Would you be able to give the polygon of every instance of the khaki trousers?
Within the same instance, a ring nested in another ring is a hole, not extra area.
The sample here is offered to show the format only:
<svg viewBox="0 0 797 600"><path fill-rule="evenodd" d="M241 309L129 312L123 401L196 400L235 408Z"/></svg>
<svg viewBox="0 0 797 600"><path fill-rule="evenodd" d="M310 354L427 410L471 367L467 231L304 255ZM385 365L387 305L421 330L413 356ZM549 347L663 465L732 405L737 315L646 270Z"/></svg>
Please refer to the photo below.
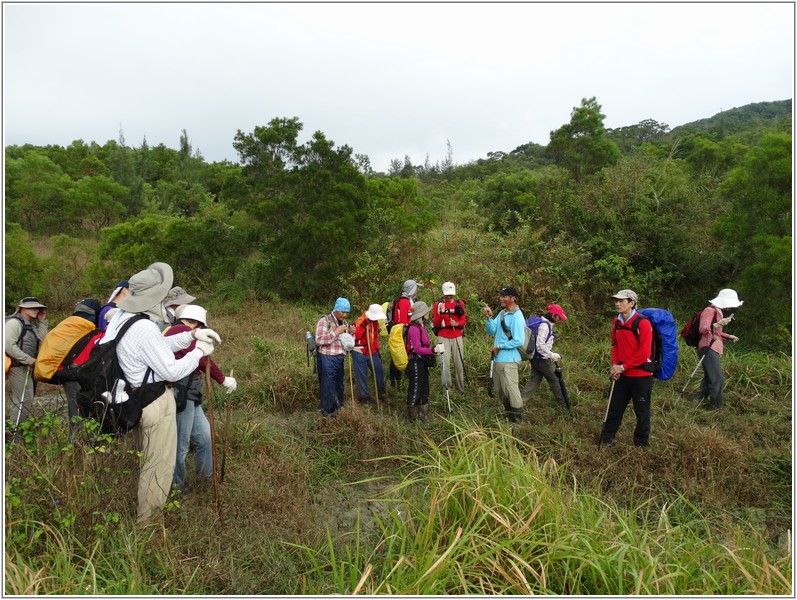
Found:
<svg viewBox="0 0 797 600"><path fill-rule="evenodd" d="M139 525L144 525L151 521L154 511L165 507L173 477L176 459L177 442L176 421L176 406L172 390L168 387L164 394L143 409L141 419L135 429L137 448L141 453L138 489L138 499L137 518Z"/></svg>
<svg viewBox="0 0 797 600"><path fill-rule="evenodd" d="M458 391L464 392L464 365L463 360L464 356L463 341L463 336L454 338L438 337L436 341L444 343L444 352L443 359L445 362L445 371L441 370L441 378L445 372L445 375L448 379L449 388L454 384ZM453 378L450 366L453 361L454 367Z"/></svg>
<svg viewBox="0 0 797 600"><path fill-rule="evenodd" d="M523 403L518 383L519 379L518 372L519 362L494 362L493 371L494 388L496 397L504 403L507 399L511 408L523 408Z"/></svg>

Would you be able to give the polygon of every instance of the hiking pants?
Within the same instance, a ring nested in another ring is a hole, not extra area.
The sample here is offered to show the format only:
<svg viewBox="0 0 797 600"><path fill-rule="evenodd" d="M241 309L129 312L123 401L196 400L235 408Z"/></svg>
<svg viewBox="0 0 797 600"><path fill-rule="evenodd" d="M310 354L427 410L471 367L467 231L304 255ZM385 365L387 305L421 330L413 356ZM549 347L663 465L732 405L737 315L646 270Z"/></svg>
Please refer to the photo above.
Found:
<svg viewBox="0 0 797 600"><path fill-rule="evenodd" d="M77 402L77 397L80 390L80 386L79 382L69 381L63 384L64 394L66 396L67 404L67 411L69 424L71 433L77 431L80 427L79 422L73 423L73 419L80 416L79 410Z"/></svg>
<svg viewBox="0 0 797 600"><path fill-rule="evenodd" d="M406 372L408 376L409 382L407 397L407 406L410 407L426 405L429 401L429 383L428 368L421 358L414 356L409 359Z"/></svg>
<svg viewBox="0 0 797 600"><path fill-rule="evenodd" d="M320 394L320 402L322 414L328 416L334 413L340 408L344 407L344 354L332 355L326 355L318 352L318 371Z"/></svg>
<svg viewBox="0 0 797 600"><path fill-rule="evenodd" d="M633 401L633 408L637 421L633 436L634 445L641 446L647 446L649 442L650 428L650 406L653 383L653 376L633 377L621 376L615 383L613 394L610 400L608 413L603 433L603 443L612 443L619 428L629 401Z"/></svg>
<svg viewBox="0 0 797 600"><path fill-rule="evenodd" d="M703 357L702 364L704 375L697 393L694 395L699 399L709 397L710 401L710 407L713 409L721 409L723 405L724 375L720 363L720 355L715 351L706 346L698 351L698 356Z"/></svg>
<svg viewBox="0 0 797 600"><path fill-rule="evenodd" d="M138 484L138 498L137 519L139 525L146 525L153 516L153 511L165 507L173 478L176 458L177 439L176 428L176 405L171 387L166 389L163 394L143 409L139 423L135 428L137 448L141 453L140 462L140 472Z"/></svg>
<svg viewBox="0 0 797 600"><path fill-rule="evenodd" d="M458 391L464 392L464 365L463 360L464 356L463 345L463 336L453 338L437 337L438 341L443 343L444 347L443 359L445 362L445 369L440 371L443 378L443 384L446 385L445 378L448 377L448 386L452 388L452 382ZM454 376L452 379L452 372L449 365L453 362L454 366Z"/></svg>
<svg viewBox="0 0 797 600"><path fill-rule="evenodd" d="M26 366L18 366L9 368L8 380L6 388L6 397L5 420L11 420L13 423L22 422L30 416L34 398L35 390L33 373L33 369Z"/></svg>
<svg viewBox="0 0 797 600"><path fill-rule="evenodd" d="M371 357L359 352L352 352L354 367L354 371L360 400L365 400L371 398L369 390L369 381L373 379L371 372L375 372L377 385L377 389L375 392L379 398L385 393L385 387L384 372L381 357L378 350L373 353L373 368L372 370Z"/></svg>
<svg viewBox="0 0 797 600"><path fill-rule="evenodd" d="M510 407L517 409L523 409L523 402L519 388L518 375L519 362L494 362L493 369L494 391L496 397L502 401L505 405L508 403Z"/></svg>
<svg viewBox="0 0 797 600"><path fill-rule="evenodd" d="M177 438L176 461L173 480L173 487L183 492L186 491L186 462L191 440L195 444L195 474L198 483L207 483L212 481L213 473L213 461L210 425L201 404L188 399L185 409L176 415L176 426Z"/></svg>
<svg viewBox="0 0 797 600"><path fill-rule="evenodd" d="M565 404L560 381L555 372L555 361L548 359L535 359L531 361L531 371L530 376L521 393L522 400L525 405L536 392L543 378L548 382L548 384L556 399L563 405Z"/></svg>

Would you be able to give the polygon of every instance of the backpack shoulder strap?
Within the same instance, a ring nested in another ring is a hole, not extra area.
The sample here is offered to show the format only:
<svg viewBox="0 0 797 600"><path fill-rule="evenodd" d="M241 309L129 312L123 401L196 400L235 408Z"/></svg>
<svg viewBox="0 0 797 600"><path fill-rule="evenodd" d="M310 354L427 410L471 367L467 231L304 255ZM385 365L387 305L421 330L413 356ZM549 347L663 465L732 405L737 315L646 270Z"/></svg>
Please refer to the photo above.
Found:
<svg viewBox="0 0 797 600"><path fill-rule="evenodd" d="M504 320L505 311L501 309L498 316L500 324L505 334L509 340L513 340L512 332L506 324Z"/></svg>

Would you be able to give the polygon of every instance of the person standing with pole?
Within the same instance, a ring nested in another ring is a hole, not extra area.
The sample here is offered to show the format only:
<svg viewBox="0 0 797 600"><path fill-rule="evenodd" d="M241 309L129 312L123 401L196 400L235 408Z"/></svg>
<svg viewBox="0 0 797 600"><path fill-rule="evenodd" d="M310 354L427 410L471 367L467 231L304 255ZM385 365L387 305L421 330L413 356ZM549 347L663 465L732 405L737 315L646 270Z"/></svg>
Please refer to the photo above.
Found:
<svg viewBox="0 0 797 600"><path fill-rule="evenodd" d="M700 402L709 397L709 410L719 410L723 408L724 385L724 376L720 363L720 358L724 351L724 340L738 341L738 337L724 332L723 328L733 319L733 315L723 317L723 310L740 307L743 303L738 297L737 292L732 289L723 289L719 293L701 313L699 327L701 337L697 347L698 356L703 367L704 376L698 389L693 396L694 401Z"/></svg>
<svg viewBox="0 0 797 600"><path fill-rule="evenodd" d="M347 298L338 297L331 313L320 318L316 326L315 341L317 349L317 369L319 381L320 407L322 416L329 418L334 416L336 412L344 406L345 397L344 390L344 363L345 351L340 340L342 334L349 332L349 326L345 319L348 315L350 310L350 303Z"/></svg>
<svg viewBox="0 0 797 600"><path fill-rule="evenodd" d="M352 354L355 376L359 397L359 402L364 405L373 405L373 400L369 390L368 371L372 371L375 387L374 391L378 401L387 400L387 393L384 372L379 346L379 320L385 319L386 315L379 304L371 304L362 316L358 318L355 324L354 343Z"/></svg>
<svg viewBox="0 0 797 600"><path fill-rule="evenodd" d="M24 297L18 305L15 312L5 319L4 343L5 353L11 360L11 366L8 371L8 382L6 399L5 418L13 420L16 426L30 415L29 407L35 395L35 383L32 375L41 342L48 332L47 307L34 297ZM24 407L27 399L29 408Z"/></svg>
<svg viewBox="0 0 797 600"><path fill-rule="evenodd" d="M634 446L647 447L649 444L650 426L650 407L653 384L652 372L644 368L646 364L651 362L651 354L653 331L650 321L637 312L638 295L634 291L625 289L612 296L618 314L613 321L611 337L611 366L609 376L613 382L601 437L600 444L612 444L630 400L632 402L637 421L633 436ZM634 333L637 328L638 337Z"/></svg>
<svg viewBox="0 0 797 600"><path fill-rule="evenodd" d="M467 319L464 302L455 298L456 290L454 283L445 281L442 286L443 298L433 304L433 329L438 341L443 344L444 352L440 359L445 363L442 371L443 377L447 378L451 373L449 366L453 361L454 371L453 383L459 392L464 392L465 374L463 343L463 332ZM450 382L444 382L447 391L450 386Z"/></svg>

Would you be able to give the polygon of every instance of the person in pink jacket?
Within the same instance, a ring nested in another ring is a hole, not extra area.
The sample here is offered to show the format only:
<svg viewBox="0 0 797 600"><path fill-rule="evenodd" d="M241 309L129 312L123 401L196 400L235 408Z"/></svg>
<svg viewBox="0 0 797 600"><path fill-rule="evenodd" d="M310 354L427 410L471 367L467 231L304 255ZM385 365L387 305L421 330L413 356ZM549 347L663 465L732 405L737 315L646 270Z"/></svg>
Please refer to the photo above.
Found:
<svg viewBox="0 0 797 600"><path fill-rule="evenodd" d="M701 337L697 347L698 356L701 358L704 376L698 389L693 396L694 400L701 402L708 397L710 410L720 410L723 406L724 375L720 363L720 358L724 351L724 340L738 341L738 337L724 332L723 328L732 320L732 316L724 316L723 311L740 307L743 303L738 297L737 292L732 289L723 289L719 293L701 313L699 328Z"/></svg>
<svg viewBox="0 0 797 600"><path fill-rule="evenodd" d="M435 354L443 351L443 344L438 344L435 348L431 348L430 339L424 323L432 309L424 301L417 301L412 306L411 322L407 326L407 343L408 363L406 371L409 379L407 398L407 415L409 420L413 421L419 418L424 422L428 422L429 382L428 369L436 364Z"/></svg>

